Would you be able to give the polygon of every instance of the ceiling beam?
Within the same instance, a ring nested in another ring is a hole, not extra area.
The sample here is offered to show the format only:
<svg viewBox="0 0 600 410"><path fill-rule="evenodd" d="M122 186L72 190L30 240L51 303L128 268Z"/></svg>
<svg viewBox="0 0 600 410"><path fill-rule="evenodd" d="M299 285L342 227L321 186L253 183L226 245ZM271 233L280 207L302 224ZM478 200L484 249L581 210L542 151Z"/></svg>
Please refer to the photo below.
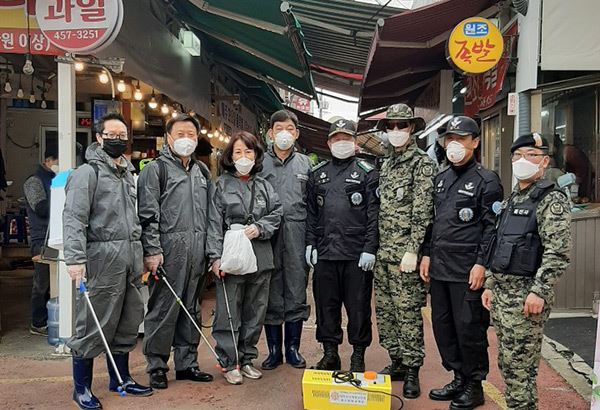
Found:
<svg viewBox="0 0 600 410"><path fill-rule="evenodd" d="M356 31L343 28L311 17L299 11L294 11L294 13L298 18L301 24L304 23L314 26L340 34L354 37L355 36L360 38L371 39L373 35L373 32L363 31Z"/></svg>

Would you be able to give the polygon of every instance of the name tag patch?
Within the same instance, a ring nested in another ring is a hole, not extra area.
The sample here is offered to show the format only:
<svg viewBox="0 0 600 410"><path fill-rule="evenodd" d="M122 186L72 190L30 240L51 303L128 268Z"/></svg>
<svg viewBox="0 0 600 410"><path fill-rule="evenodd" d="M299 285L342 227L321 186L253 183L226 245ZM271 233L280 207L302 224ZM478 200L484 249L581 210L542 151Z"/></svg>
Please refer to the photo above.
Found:
<svg viewBox="0 0 600 410"><path fill-rule="evenodd" d="M523 209L515 208L513 211L513 215L526 216L530 216L528 215L532 212L531 211L530 209Z"/></svg>

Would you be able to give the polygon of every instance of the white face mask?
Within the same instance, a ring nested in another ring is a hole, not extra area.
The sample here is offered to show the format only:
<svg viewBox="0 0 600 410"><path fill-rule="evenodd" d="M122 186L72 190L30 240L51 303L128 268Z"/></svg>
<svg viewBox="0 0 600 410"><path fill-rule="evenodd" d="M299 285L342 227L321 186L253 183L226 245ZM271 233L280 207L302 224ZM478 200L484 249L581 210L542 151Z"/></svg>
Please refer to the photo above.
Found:
<svg viewBox="0 0 600 410"><path fill-rule="evenodd" d="M237 160L234 163L236 170L242 175L248 175L254 166L255 165L255 161L245 157L242 157Z"/></svg>
<svg viewBox="0 0 600 410"><path fill-rule="evenodd" d="M290 132L286 130L281 130L283 131L278 132L275 136L274 144L281 150L286 151L291 148L294 144L294 138L292 134Z"/></svg>
<svg viewBox="0 0 600 410"><path fill-rule="evenodd" d="M183 157L187 157L191 156L194 152L197 146L197 141L189 138L180 138L173 141L173 151L178 155Z"/></svg>
<svg viewBox="0 0 600 410"><path fill-rule="evenodd" d="M354 155L355 155L355 145L354 141L341 140L336 142L332 143L331 148L331 152L334 157L340 159L346 159Z"/></svg>
<svg viewBox="0 0 600 410"><path fill-rule="evenodd" d="M461 162L465 158L466 152L466 148L460 143L456 141L451 141L446 148L446 155L449 161L455 164Z"/></svg>
<svg viewBox="0 0 600 410"><path fill-rule="evenodd" d="M58 173L60 169L59 170L59 165L57 164L50 166L51 171L55 173L55 174L59 174Z"/></svg>
<svg viewBox="0 0 600 410"><path fill-rule="evenodd" d="M522 158L512 163L513 174L517 180L527 180L533 177L540 169L539 164L535 164L529 161L524 158Z"/></svg>
<svg viewBox="0 0 600 410"><path fill-rule="evenodd" d="M409 142L410 138L410 132L406 129L402 129L404 130L399 130L387 131L387 137L391 145L395 147L403 147Z"/></svg>

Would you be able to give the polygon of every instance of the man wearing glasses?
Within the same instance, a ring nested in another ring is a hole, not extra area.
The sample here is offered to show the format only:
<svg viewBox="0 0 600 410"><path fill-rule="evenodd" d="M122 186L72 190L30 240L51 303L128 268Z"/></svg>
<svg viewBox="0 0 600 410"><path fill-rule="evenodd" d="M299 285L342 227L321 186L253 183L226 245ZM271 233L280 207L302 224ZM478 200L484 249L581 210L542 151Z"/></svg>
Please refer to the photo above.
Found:
<svg viewBox="0 0 600 410"><path fill-rule="evenodd" d="M194 316L198 316L198 300L206 279L205 247L207 223L207 198L210 181L210 174L206 166L192 158L198 143L199 123L193 117L183 114L169 120L166 126L167 141L157 160L150 163L142 170L138 183L138 208L142 231L145 267L154 275L162 264L168 280L187 308ZM152 276L149 280L150 295L144 325L145 334L143 348L146 358L151 387L161 389L168 388L166 372L170 369L167 364L172 346L174 351L174 362L177 380L191 380L197 382L211 382L214 376L199 370L197 349L200 336L167 287Z"/></svg>
<svg viewBox="0 0 600 410"><path fill-rule="evenodd" d="M381 167L379 190L381 202L379 216L380 243L374 273L375 283L376 314L381 345L388 350L392 362L379 373L391 375L392 380L404 380L403 395L408 398L416 398L420 395L419 370L423 364L424 354L423 321L421 310L426 301L426 290L417 270L418 255L427 229L433 218L433 181L437 167L427 154L418 148L414 140L414 133L424 129L424 119L414 116L411 108L404 104L397 104L389 107L385 118L378 123L378 127L389 141L391 152Z"/></svg>
<svg viewBox="0 0 600 410"><path fill-rule="evenodd" d="M138 384L130 377L128 365L129 353L135 348L139 325L143 319L143 304L139 288L143 271L142 260L141 228L135 206L136 189L132 173L133 167L123 156L128 140L127 128L122 115L111 113L101 118L97 125L96 142L89 146L86 153L87 164L81 166L72 172L66 184L66 198L63 217L64 255L68 273L75 282L86 280L91 301L111 350L126 392L131 395L146 396L152 394L152 389ZM101 404L91 391L94 358L101 354L105 349L98 330L81 294L76 303L75 334L68 342L73 358L74 400L80 408L91 409L101 408ZM119 384L112 366L108 365L110 391L117 391Z"/></svg>
<svg viewBox="0 0 600 410"><path fill-rule="evenodd" d="M482 300L484 307L491 311L491 315L498 338L499 364L506 386L505 394L508 409L537 408L537 396L536 379L540 358L544 326L549 316L554 299L554 286L569 264L569 254L571 245L570 202L565 193L557 188L553 182L541 179L549 162L547 140L536 133L520 136L511 146L513 175L517 180L517 184L508 200L494 206L499 216L494 247L490 254L488 266L491 272L486 280Z"/></svg>

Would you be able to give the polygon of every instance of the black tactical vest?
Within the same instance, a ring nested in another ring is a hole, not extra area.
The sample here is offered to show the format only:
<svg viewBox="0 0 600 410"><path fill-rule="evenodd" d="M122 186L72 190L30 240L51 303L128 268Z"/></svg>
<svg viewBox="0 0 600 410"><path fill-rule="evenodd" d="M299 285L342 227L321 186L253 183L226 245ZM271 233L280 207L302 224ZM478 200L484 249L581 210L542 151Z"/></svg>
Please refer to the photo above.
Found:
<svg viewBox="0 0 600 410"><path fill-rule="evenodd" d="M562 192L557 190L552 182L544 180L537 182L527 200L519 204L512 203L512 197L508 202L506 209L503 209L497 225L496 239L490 258L489 264L491 272L530 277L534 277L540 265L543 252L543 248L539 234L536 213L537 207L546 195L555 190Z"/></svg>

